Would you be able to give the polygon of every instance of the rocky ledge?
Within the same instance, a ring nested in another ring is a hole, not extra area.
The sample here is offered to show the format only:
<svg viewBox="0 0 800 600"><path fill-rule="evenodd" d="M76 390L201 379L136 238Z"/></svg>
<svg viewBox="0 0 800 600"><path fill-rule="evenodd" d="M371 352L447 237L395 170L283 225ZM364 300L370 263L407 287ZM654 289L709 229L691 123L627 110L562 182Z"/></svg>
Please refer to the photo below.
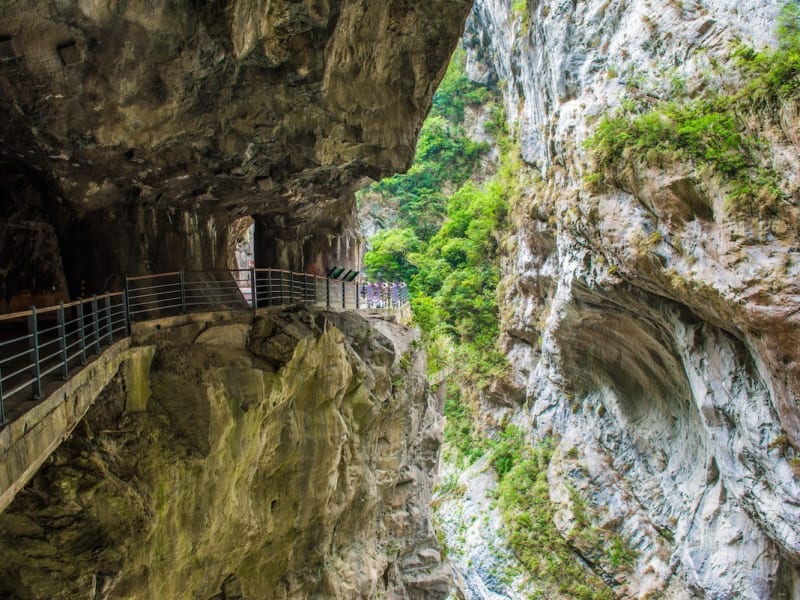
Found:
<svg viewBox="0 0 800 600"><path fill-rule="evenodd" d="M193 324L160 331L148 383L151 393L144 411L125 410L126 382L121 374L94 406L85 420L0 518L0 596L14 598L275 598L445 598L450 575L443 566L430 523L430 490L440 444L440 417L425 378L425 361L414 331L381 319L296 309L287 309L242 323Z"/></svg>

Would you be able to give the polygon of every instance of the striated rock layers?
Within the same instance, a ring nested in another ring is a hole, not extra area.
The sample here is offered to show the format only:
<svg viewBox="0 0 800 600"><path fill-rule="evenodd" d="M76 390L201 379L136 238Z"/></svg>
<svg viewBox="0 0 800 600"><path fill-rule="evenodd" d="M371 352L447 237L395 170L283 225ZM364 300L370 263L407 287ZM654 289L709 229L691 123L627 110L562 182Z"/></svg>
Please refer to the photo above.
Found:
<svg viewBox="0 0 800 600"><path fill-rule="evenodd" d="M745 117L749 134L760 136L763 163L779 174L784 199L769 209L738 210L730 201L731 186L700 161L630 155L604 190L584 185L589 166L582 144L604 114L623 100L645 107L681 94L689 99L736 85L731 44L771 45L778 3L758 0L732 2L645 0L510 2L506 0L478 0L468 23L466 40L474 77L504 82L508 112L517 129L523 156L543 177L513 211L513 231L507 245L502 299L505 341L516 379L527 398L512 417L536 437L552 435L560 440L549 468L550 498L558 507L557 526L568 540L576 527L578 507L600 529L620 533L637 555L630 567L604 570L591 548L575 547L622 597L800 598L800 468L800 237L798 230L800 136L797 101L751 106Z"/></svg>
<svg viewBox="0 0 800 600"><path fill-rule="evenodd" d="M440 442L440 417L424 376L424 359L413 331L389 322L355 315L288 309L242 323L189 325L161 331L149 379L151 394L145 412L126 410L123 376L110 387L84 421L0 519L0 594L5 598L174 598L231 599L390 598L433 599L446 596L450 574L443 568L429 522L430 487Z"/></svg>
<svg viewBox="0 0 800 600"><path fill-rule="evenodd" d="M257 222L257 263L299 269L339 260L357 261L358 248L337 238L355 236L353 192L368 178L377 178L407 168L415 148L416 136L470 7L469 0L370 0L92 1L7 0L0 5L0 190L7 199L1 208L0 253L16 259L0 266L8 301L17 294L39 294L66 287L77 296L83 279L90 293L112 284L114 275L162 270L225 268L227 228L238 218L252 214Z"/></svg>

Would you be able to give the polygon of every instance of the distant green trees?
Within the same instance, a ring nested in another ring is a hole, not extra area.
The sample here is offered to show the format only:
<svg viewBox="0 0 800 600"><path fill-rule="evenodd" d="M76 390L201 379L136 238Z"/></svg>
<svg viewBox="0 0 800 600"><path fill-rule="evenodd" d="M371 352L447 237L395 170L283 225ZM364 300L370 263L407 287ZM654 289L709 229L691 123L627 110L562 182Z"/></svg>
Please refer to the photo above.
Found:
<svg viewBox="0 0 800 600"><path fill-rule="evenodd" d="M418 272L418 268L410 260L411 255L420 252L422 245L412 228L393 228L378 232L370 239L371 249L366 255L364 262L367 271L372 279L410 282Z"/></svg>
<svg viewBox="0 0 800 600"><path fill-rule="evenodd" d="M495 181L479 186L469 181L490 146L484 142L475 142L467 136L464 126L466 107L480 105L491 111L492 119L485 128L497 136L505 135L505 129L497 124L499 99L496 91L470 81L464 72L465 53L459 49L454 55L439 89L434 97L432 109L421 130L414 162L408 172L385 179L371 186L368 192L381 194L399 208L396 226L378 233L369 240L370 249L365 258L365 268L370 278L401 279L408 283L416 321L430 342L443 335L453 341L466 369L483 373L505 363L495 348L499 330L496 290L499 279L498 239L507 211L507 200L501 184ZM438 368L435 344L429 344L432 368Z"/></svg>
<svg viewBox="0 0 800 600"><path fill-rule="evenodd" d="M468 182L451 196L447 205L447 219L422 252L412 257L418 268L418 272L411 282L412 303L418 323L426 332L449 335L486 358L496 353L495 345L499 331L496 294L499 280L498 249L498 236L507 212L506 200L499 185L488 185L481 189Z"/></svg>
<svg viewBox="0 0 800 600"><path fill-rule="evenodd" d="M434 235L445 218L447 200L445 190L458 188L470 177L489 148L489 144L472 141L464 132L465 107L483 105L497 96L496 92L470 81L464 71L464 51L459 49L454 55L443 80L433 100L432 110L422 127L418 139L414 163L406 173L387 178L375 183L366 190L394 200L398 206L398 221L396 226L400 228L411 228L421 241L427 241Z"/></svg>

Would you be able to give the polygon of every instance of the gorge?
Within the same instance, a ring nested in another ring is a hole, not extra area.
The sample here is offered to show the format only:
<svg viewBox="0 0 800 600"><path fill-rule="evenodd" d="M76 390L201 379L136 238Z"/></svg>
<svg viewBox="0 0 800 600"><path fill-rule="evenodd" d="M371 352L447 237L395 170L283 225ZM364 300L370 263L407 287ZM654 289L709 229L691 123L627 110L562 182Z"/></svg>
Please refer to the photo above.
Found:
<svg viewBox="0 0 800 600"><path fill-rule="evenodd" d="M408 282L418 332L382 315L298 305L137 327L131 343L153 348L144 407L125 404L130 382L122 369L77 427L0 518L0 596L11 598L380 598L494 600L530 598L800 598L800 263L800 4L795 0L417 0L37 1L0 1L0 212L0 271L4 313L124 286L124 275L231 269L236 235L253 220L255 265L325 275L333 265ZM444 408L425 374L449 374Z"/></svg>

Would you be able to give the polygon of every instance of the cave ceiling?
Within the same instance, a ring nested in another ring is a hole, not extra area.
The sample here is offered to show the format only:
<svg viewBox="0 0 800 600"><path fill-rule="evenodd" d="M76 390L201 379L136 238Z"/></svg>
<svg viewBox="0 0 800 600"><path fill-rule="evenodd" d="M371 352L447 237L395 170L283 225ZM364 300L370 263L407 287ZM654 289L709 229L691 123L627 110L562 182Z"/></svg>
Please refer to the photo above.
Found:
<svg viewBox="0 0 800 600"><path fill-rule="evenodd" d="M231 0L227 1L171 0L0 0L0 106L5 116L0 123L0 186L6 191L20 173L33 174L71 214L79 215L134 204L227 215L270 214L289 223L327 219L363 183L407 168L413 156L416 137L472 3L468 0Z"/></svg>

